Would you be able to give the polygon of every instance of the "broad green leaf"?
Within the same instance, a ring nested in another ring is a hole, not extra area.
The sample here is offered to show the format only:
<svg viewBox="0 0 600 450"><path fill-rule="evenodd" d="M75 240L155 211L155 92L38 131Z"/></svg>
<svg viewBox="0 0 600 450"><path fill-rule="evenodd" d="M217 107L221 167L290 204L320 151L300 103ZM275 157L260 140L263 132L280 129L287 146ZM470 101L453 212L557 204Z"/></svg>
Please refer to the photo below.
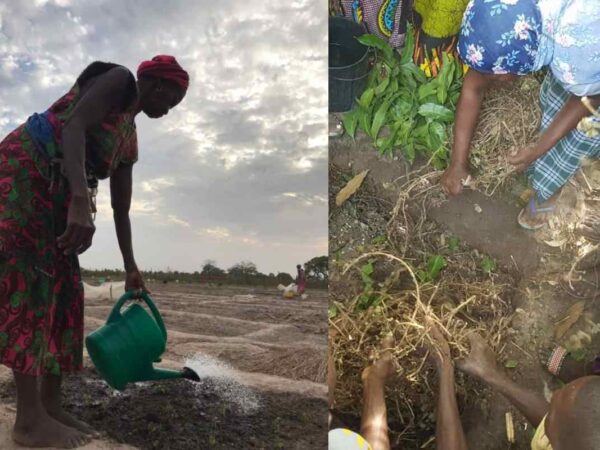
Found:
<svg viewBox="0 0 600 450"><path fill-rule="evenodd" d="M456 92L451 94L450 93L449 98L450 104L454 107L456 107L457 104L460 96L460 92Z"/></svg>
<svg viewBox="0 0 600 450"><path fill-rule="evenodd" d="M397 92L399 87L398 80L396 77L392 77L391 80L390 84L388 88L388 92L391 94L393 94Z"/></svg>
<svg viewBox="0 0 600 450"><path fill-rule="evenodd" d="M419 114L424 117L442 121L449 122L453 121L454 117L454 113L449 109L443 106L432 103L428 103L421 106L418 111Z"/></svg>
<svg viewBox="0 0 600 450"><path fill-rule="evenodd" d="M441 142L445 142L447 136L446 135L446 127L440 123L438 122L432 122L429 126L429 132L434 134L438 137Z"/></svg>
<svg viewBox="0 0 600 450"><path fill-rule="evenodd" d="M437 90L438 90L438 84L436 79L434 78L433 80L428 83L421 85L418 90L418 97L420 101L430 96L435 95Z"/></svg>
<svg viewBox="0 0 600 450"><path fill-rule="evenodd" d="M342 120L344 128L347 134L353 138L354 138L358 121L358 115L356 110L348 112L344 114Z"/></svg>
<svg viewBox="0 0 600 450"><path fill-rule="evenodd" d="M496 264L495 260L490 257L486 255L483 259L481 263L482 268L485 273L490 274L496 270Z"/></svg>
<svg viewBox="0 0 600 450"><path fill-rule="evenodd" d="M443 257L439 255L431 256L428 261L427 272L431 280L436 280L439 275L442 269L446 267L446 262Z"/></svg>
<svg viewBox="0 0 600 450"><path fill-rule="evenodd" d="M359 106L360 107L356 110L358 118L358 126L370 136L371 122L371 115L369 111Z"/></svg>
<svg viewBox="0 0 600 450"><path fill-rule="evenodd" d="M336 304L333 304L329 306L328 311L328 318L331 319L335 318L337 316L338 312L337 307L334 305Z"/></svg>
<svg viewBox="0 0 600 450"><path fill-rule="evenodd" d="M381 128L384 124L386 120L387 113L390 105L390 100L384 101L375 114L371 130L371 138L376 139Z"/></svg>
<svg viewBox="0 0 600 450"><path fill-rule="evenodd" d="M382 95L384 93L388 86L390 82L390 77L385 77L374 90L374 94L378 96Z"/></svg>
<svg viewBox="0 0 600 450"><path fill-rule="evenodd" d="M406 157L411 164L414 160L416 155L415 150L414 142L409 140L403 148L405 157Z"/></svg>
<svg viewBox="0 0 600 450"><path fill-rule="evenodd" d="M386 59L392 59L394 50L386 41L379 37L375 35L371 34L365 34L358 37L358 41L364 45L375 48L382 51Z"/></svg>
<svg viewBox="0 0 600 450"><path fill-rule="evenodd" d="M401 65L401 71L405 71L411 74L416 81L421 84L427 83L428 79L422 70L418 67L417 67L412 61Z"/></svg>
<svg viewBox="0 0 600 450"><path fill-rule="evenodd" d="M439 88L437 90L437 100L440 105L445 105L446 101L448 97L447 93L447 89L444 83L440 82Z"/></svg>
<svg viewBox="0 0 600 450"><path fill-rule="evenodd" d="M518 361L511 359L510 359L506 361L504 365L507 368L516 368L518 365Z"/></svg>
<svg viewBox="0 0 600 450"><path fill-rule="evenodd" d="M458 249L459 245L459 240L456 236L452 236L448 238L448 248L450 251L454 251Z"/></svg>
<svg viewBox="0 0 600 450"><path fill-rule="evenodd" d="M383 62L377 62L369 74L367 84L367 86L373 86L378 78L383 66Z"/></svg>
<svg viewBox="0 0 600 450"><path fill-rule="evenodd" d="M363 93L360 98L359 103L362 107L367 108L369 108L373 99L374 95L374 89L372 88L367 88Z"/></svg>
<svg viewBox="0 0 600 450"><path fill-rule="evenodd" d="M413 60L414 51L415 47L415 32L412 26L409 23L405 36L405 44L400 57L400 63L404 64Z"/></svg>
<svg viewBox="0 0 600 450"><path fill-rule="evenodd" d="M402 124L400 123L395 123L393 127L391 128L389 136L382 139L380 145L377 146L381 155L384 155L392 150L398 134L401 128Z"/></svg>

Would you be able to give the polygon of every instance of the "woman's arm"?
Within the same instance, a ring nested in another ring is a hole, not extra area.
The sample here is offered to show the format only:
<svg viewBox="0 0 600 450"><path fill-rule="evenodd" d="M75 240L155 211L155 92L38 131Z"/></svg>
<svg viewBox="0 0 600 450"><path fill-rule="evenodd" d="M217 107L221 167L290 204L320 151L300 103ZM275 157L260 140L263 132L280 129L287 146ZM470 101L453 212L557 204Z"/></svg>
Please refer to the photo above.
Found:
<svg viewBox="0 0 600 450"><path fill-rule="evenodd" d="M454 140L452 148L450 165L442 177L441 183L443 188L448 194L455 195L462 193L462 180L468 176L468 159L471 142L477 123L483 99L489 82L489 78L475 70L469 70L466 74L457 107L454 128Z"/></svg>
<svg viewBox="0 0 600 450"><path fill-rule="evenodd" d="M149 293L145 286L135 260L133 251L132 240L132 234L129 213L131 205L132 191L132 164L121 164L112 174L110 180L111 202L118 243L123 257L124 267L127 275L126 280L125 290L144 290Z"/></svg>
<svg viewBox="0 0 600 450"><path fill-rule="evenodd" d="M123 258L125 272L131 272L138 269L134 257L133 252L131 227L129 215L132 195L132 164L121 164L113 173L110 179L111 203L118 242Z"/></svg>
<svg viewBox="0 0 600 450"><path fill-rule="evenodd" d="M531 163L546 153L571 131L576 128L580 121L585 117L591 114L581 101L581 97L571 95L570 97L553 119L550 125L541 135L537 142L527 149L523 149L513 156L509 157L509 161L519 171L525 170ZM588 97L593 107L597 109L600 104L600 95L596 95Z"/></svg>
<svg viewBox="0 0 600 450"><path fill-rule="evenodd" d="M92 218L85 169L85 153L86 145L85 132L90 126L101 122L107 114L121 103L127 86L129 72L123 68L115 68L98 78L78 102L71 115L63 127L61 147L63 155L63 170L68 182L71 196L67 221L67 228L62 236L57 239L58 245L66 254L81 253L90 247L95 229Z"/></svg>

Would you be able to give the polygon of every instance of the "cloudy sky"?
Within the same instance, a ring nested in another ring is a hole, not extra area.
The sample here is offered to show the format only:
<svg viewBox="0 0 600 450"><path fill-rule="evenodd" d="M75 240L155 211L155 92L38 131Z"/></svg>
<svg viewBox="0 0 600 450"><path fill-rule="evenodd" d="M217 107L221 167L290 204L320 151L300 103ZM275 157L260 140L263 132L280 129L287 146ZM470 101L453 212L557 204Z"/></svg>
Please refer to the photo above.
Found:
<svg viewBox="0 0 600 450"><path fill-rule="evenodd" d="M191 85L185 100L166 117L153 121L142 115L137 118L140 158L134 169L134 187L132 217L135 257L141 269L199 270L204 260L213 259L224 269L241 260L254 261L262 272L294 271L295 264L327 252L327 193L326 76L327 5L319 0L266 1L262 0L169 0L0 0L0 138L24 121L32 112L41 112L70 88L80 71L93 60L117 62L135 71L140 61L158 54L173 54L190 73ZM80 258L86 268L122 267L110 210L108 181L102 181L100 189L94 246Z"/></svg>

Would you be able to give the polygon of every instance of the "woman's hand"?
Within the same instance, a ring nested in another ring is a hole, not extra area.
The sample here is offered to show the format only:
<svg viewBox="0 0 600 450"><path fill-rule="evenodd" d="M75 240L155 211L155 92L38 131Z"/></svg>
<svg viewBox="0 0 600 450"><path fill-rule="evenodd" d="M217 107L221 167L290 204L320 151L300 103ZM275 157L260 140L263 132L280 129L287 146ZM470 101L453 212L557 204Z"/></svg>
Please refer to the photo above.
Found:
<svg viewBox="0 0 600 450"><path fill-rule="evenodd" d="M67 226L65 231L57 240L58 247L63 251L65 255L76 254L80 254L84 252L91 246L93 236L95 232L95 226L93 222L89 197L87 196L73 196L69 205L67 219Z"/></svg>
<svg viewBox="0 0 600 450"><path fill-rule="evenodd" d="M430 350L431 350L438 368L442 368L444 366L451 366L453 363L449 345L447 340L438 326L429 316L426 320L428 327L428 333L432 343Z"/></svg>
<svg viewBox="0 0 600 450"><path fill-rule="evenodd" d="M142 292L149 293L151 292L146 288L141 274L138 269L134 269L127 272L126 276L125 289L127 291L132 291L130 290L136 291L136 295L141 295Z"/></svg>
<svg viewBox="0 0 600 450"><path fill-rule="evenodd" d="M528 168L539 156L539 155L535 149L535 146L530 146L516 152L508 157L509 164L513 165L517 172L522 172Z"/></svg>
<svg viewBox="0 0 600 450"><path fill-rule="evenodd" d="M448 195L458 195L462 193L464 184L470 176L469 172L466 166L462 165L451 165L446 170L442 176L441 183L443 191Z"/></svg>

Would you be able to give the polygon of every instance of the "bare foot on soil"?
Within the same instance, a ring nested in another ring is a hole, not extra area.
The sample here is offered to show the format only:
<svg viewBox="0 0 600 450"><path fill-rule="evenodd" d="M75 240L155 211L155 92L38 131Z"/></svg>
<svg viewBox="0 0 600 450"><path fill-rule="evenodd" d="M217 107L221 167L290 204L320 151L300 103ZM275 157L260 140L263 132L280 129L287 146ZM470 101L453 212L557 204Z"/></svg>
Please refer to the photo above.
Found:
<svg viewBox="0 0 600 450"><path fill-rule="evenodd" d="M73 428L93 437L99 437L100 433L93 429L91 426L69 414L61 408L57 409L46 409L49 415L54 419L69 427Z"/></svg>
<svg viewBox="0 0 600 450"><path fill-rule="evenodd" d="M381 356L379 359L370 366L364 369L362 375L362 380L365 381L371 377L375 377L381 380L385 380L395 372L395 364L391 350L394 348L394 340L393 336L388 336L383 339L380 346Z"/></svg>
<svg viewBox="0 0 600 450"><path fill-rule="evenodd" d="M51 447L70 449L76 448L84 445L90 442L91 438L83 433L75 429L65 425L46 414L40 414L40 417L34 419L28 424L20 424L16 423L12 432L12 438L19 445L32 448Z"/></svg>
<svg viewBox="0 0 600 450"><path fill-rule="evenodd" d="M463 360L458 363L458 367L461 371L479 378L485 381L500 374L496 361L496 356L492 350L482 337L478 334L474 333L469 336L471 347L469 355Z"/></svg>

